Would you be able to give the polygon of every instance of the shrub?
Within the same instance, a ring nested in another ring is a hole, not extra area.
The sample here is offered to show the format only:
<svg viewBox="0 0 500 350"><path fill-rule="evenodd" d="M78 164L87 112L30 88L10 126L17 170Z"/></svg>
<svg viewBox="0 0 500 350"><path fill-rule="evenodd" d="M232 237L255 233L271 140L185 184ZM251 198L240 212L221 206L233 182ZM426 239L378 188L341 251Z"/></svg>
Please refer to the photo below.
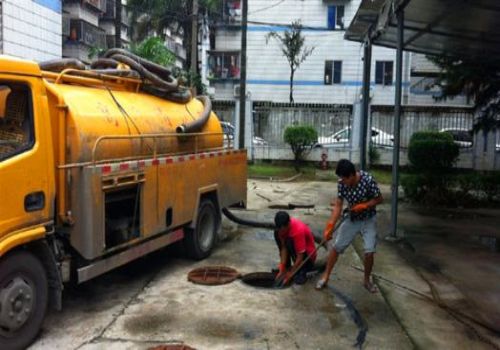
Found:
<svg viewBox="0 0 500 350"><path fill-rule="evenodd" d="M370 144L368 153L370 166L372 166L376 164L380 161L381 156L379 151L378 151L376 147L371 144Z"/></svg>
<svg viewBox="0 0 500 350"><path fill-rule="evenodd" d="M300 163L303 159L306 154L311 150L313 146L317 141L318 136L316 130L312 126L306 125L299 125L297 126L290 126L285 129L284 136L284 141L291 146L292 151L294 154L295 168L298 172Z"/></svg>
<svg viewBox="0 0 500 350"><path fill-rule="evenodd" d="M484 174L476 172L475 173L459 174L406 174L401 177L401 185L403 186L405 197L411 201L431 205L463 206L466 207L483 205L498 205L500 202L500 172L486 173Z"/></svg>
<svg viewBox="0 0 500 350"><path fill-rule="evenodd" d="M459 146L454 143L452 137L449 133L431 132L418 132L413 134L410 140L408 153L408 157L410 164L416 171L428 174L442 172L448 172L456 161L459 154Z"/></svg>

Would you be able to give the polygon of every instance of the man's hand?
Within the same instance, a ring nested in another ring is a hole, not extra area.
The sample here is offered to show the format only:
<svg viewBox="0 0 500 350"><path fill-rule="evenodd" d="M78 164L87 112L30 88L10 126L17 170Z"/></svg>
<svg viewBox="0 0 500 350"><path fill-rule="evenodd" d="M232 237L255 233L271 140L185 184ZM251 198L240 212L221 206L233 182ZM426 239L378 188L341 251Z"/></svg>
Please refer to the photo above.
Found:
<svg viewBox="0 0 500 350"><path fill-rule="evenodd" d="M331 240L333 234L334 224L333 222L329 221L327 224L325 229L323 233L323 237L325 241L327 241Z"/></svg>
<svg viewBox="0 0 500 350"><path fill-rule="evenodd" d="M286 273L282 283L283 287L284 286L288 285L291 280L292 276L293 278L291 271L290 271Z"/></svg>
<svg viewBox="0 0 500 350"><path fill-rule="evenodd" d="M275 280L277 280L281 278L286 272L286 268L285 264L281 263L278 266L278 273L275 278Z"/></svg>
<svg viewBox="0 0 500 350"><path fill-rule="evenodd" d="M365 203L359 203L353 206L350 210L355 213L359 213L365 211L369 209L369 207L368 203L364 202Z"/></svg>

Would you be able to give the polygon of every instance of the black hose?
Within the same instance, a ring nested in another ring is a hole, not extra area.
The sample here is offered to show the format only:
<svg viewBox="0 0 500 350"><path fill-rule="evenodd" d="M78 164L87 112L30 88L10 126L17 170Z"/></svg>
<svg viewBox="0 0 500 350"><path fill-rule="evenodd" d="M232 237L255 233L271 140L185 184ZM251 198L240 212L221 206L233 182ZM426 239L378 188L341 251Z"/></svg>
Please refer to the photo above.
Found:
<svg viewBox="0 0 500 350"><path fill-rule="evenodd" d="M65 58L61 59L57 59L40 62L39 66L41 70L55 72L60 72L66 69L73 68L71 69L85 70L85 66L80 60L73 58Z"/></svg>
<svg viewBox="0 0 500 350"><path fill-rule="evenodd" d="M338 297L345 303L347 308L349 311L351 318L356 325L358 329L358 334L356 338L356 342L353 346L361 350L366 339L366 335L368 331L368 327L366 323L359 312L354 305L351 299L337 289L331 286L328 286L332 293Z"/></svg>
<svg viewBox="0 0 500 350"><path fill-rule="evenodd" d="M197 132L201 131L201 130L208 120L210 116L212 107L210 98L206 96L197 96L196 98L202 102L204 106L204 110L199 118L193 121L186 124L182 124L176 128L176 133L190 133Z"/></svg>
<svg viewBox="0 0 500 350"><path fill-rule="evenodd" d="M265 223L248 220L242 219L237 217L233 214L226 208L223 208L222 211L225 216L230 220L236 223L247 226L275 230L278 228L272 223Z"/></svg>

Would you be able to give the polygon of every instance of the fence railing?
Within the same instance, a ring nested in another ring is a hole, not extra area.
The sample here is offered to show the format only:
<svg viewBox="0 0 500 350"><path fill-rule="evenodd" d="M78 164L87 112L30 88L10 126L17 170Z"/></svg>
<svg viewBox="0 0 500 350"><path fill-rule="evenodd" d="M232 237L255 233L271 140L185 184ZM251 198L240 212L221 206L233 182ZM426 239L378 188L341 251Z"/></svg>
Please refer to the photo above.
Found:
<svg viewBox="0 0 500 350"><path fill-rule="evenodd" d="M472 147L473 142L472 129L474 118L473 110L470 108L411 106L404 106L401 118L400 140L400 147L404 149L407 148L412 134L419 131L434 131L447 132L451 133L456 143L463 148ZM393 106L371 106L371 140L373 145L380 146L393 146L394 135L393 134L394 110Z"/></svg>

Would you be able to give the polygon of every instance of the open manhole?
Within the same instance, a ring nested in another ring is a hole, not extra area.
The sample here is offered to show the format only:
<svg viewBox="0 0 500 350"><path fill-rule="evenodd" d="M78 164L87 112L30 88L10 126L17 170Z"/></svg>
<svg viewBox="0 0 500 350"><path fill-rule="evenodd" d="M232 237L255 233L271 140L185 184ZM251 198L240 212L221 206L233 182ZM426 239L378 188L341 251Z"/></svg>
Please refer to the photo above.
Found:
<svg viewBox="0 0 500 350"><path fill-rule="evenodd" d="M255 272L253 273L249 273L242 276L241 277L242 282L248 285L259 288L276 289L280 289L288 286L283 286L277 287L275 279L276 274L271 272Z"/></svg>
<svg viewBox="0 0 500 350"><path fill-rule="evenodd" d="M188 273L188 280L192 282L197 284L210 285L220 285L229 283L237 279L240 275L238 271L232 268L224 266L210 266L198 268L193 270Z"/></svg>
<svg viewBox="0 0 500 350"><path fill-rule="evenodd" d="M178 344L172 345L174 344L170 344L168 345L160 345L147 349L150 350L196 350L196 349L191 347L184 344Z"/></svg>

